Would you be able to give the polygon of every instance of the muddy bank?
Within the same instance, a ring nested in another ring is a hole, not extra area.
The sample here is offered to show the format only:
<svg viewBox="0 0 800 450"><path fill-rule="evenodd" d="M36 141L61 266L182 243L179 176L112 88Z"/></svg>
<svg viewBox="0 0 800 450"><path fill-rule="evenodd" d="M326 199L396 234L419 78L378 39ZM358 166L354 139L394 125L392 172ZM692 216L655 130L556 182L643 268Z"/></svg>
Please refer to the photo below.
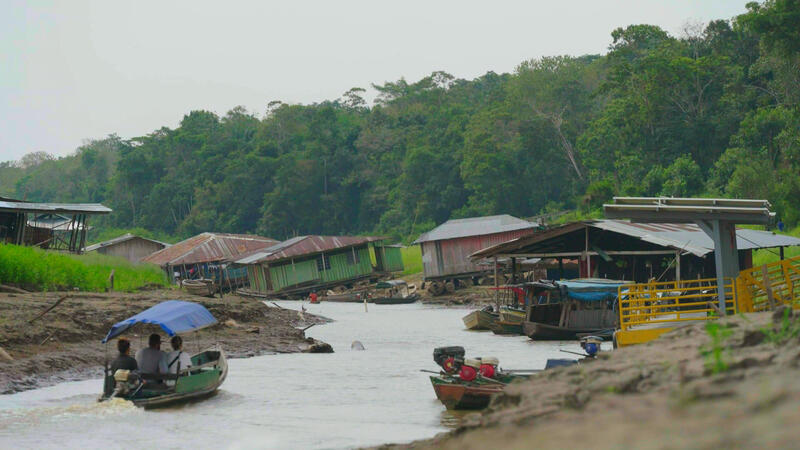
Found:
<svg viewBox="0 0 800 450"><path fill-rule="evenodd" d="M230 295L220 299L193 296L178 290L158 290L130 294L122 293L99 294L95 293L40 293L24 294L0 293L0 345L14 360L9 362L0 356L0 393L4 394L51 385L59 382L84 379L100 375L106 351L112 358L116 349L99 343L113 324L160 302L171 299L187 300L203 304L218 320L219 324L186 336L184 346L189 351L196 351L218 342L231 358L239 358L271 353L287 353L304 351L313 343L306 340L302 329L312 324L325 323L328 319L297 311L266 306L259 300ZM146 345L147 335L153 331L162 331L156 327L140 326L127 334L135 351ZM65 295L70 296L47 314L29 324L28 322Z"/></svg>
<svg viewBox="0 0 800 450"><path fill-rule="evenodd" d="M734 447L789 448L797 446L796 424L800 416L800 319L793 317L785 321L780 314L762 313L724 319L711 329L699 324L676 330L651 343L604 353L601 358L580 365L543 372L527 382L510 386L493 400L487 411L466 417L458 429L429 440L384 448L445 448L449 449L530 448L726 448Z"/></svg>

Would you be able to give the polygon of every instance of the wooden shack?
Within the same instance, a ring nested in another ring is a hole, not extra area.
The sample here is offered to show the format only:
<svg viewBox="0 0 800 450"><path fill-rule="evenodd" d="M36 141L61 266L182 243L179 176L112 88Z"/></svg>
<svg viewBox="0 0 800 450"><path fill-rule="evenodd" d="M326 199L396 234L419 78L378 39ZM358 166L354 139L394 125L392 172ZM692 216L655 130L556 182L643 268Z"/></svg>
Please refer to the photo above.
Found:
<svg viewBox="0 0 800 450"><path fill-rule="evenodd" d="M509 215L490 216L450 220L428 232L421 235L413 244L420 244L422 256L424 279L428 281L444 281L462 280L477 281L478 277L491 273L494 268L471 261L469 256L478 251L534 232L537 225Z"/></svg>
<svg viewBox="0 0 800 450"><path fill-rule="evenodd" d="M121 257L126 259L131 262L138 262L143 258L165 248L170 246L170 244L151 239L146 238L128 233L113 239L91 245L85 248L83 252L96 252L102 254Z"/></svg>
<svg viewBox="0 0 800 450"><path fill-rule="evenodd" d="M248 253L275 245L279 241L261 236L236 234L205 232L170 246L144 257L141 261L156 264L162 267L171 279L177 282L183 279L209 278L217 281L221 287L231 289L248 284L246 269L231 266L230 261Z"/></svg>
<svg viewBox="0 0 800 450"><path fill-rule="evenodd" d="M401 271L403 267L399 247L382 245L381 237L322 236L311 235L295 237L265 249L253 252L235 261L236 265L247 267L251 293L266 295L278 293L287 294L304 295L309 292L339 286L348 286L355 282L379 276L388 272Z"/></svg>

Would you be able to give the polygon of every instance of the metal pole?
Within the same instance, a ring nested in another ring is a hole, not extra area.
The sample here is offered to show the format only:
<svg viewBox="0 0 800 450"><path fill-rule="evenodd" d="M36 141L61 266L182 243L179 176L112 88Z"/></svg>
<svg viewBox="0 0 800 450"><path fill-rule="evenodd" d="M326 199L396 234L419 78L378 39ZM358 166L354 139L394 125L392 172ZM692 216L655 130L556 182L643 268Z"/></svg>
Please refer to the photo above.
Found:
<svg viewBox="0 0 800 450"><path fill-rule="evenodd" d="M676 282L680 282L681 278L681 253L682 252L678 251L675 256L676 264L676 279L675 277Z"/></svg>

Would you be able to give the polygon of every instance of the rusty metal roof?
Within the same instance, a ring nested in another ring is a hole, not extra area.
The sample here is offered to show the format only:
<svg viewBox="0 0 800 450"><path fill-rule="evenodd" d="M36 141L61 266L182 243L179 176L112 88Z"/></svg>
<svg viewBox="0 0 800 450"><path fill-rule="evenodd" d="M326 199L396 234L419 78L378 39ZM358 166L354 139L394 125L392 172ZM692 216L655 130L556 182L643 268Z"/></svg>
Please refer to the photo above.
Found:
<svg viewBox="0 0 800 450"><path fill-rule="evenodd" d="M261 250L251 252L236 260L235 264L251 264L297 257L338 249L356 246L383 240L385 238L379 237L328 236L311 235L307 236L298 236Z"/></svg>
<svg viewBox="0 0 800 450"><path fill-rule="evenodd" d="M142 259L143 262L149 262L163 266L168 265L195 264L216 261L229 260L243 254L275 245L278 241L273 239L254 235L246 235L205 232L158 251Z"/></svg>
<svg viewBox="0 0 800 450"><path fill-rule="evenodd" d="M525 253L525 248L582 229L587 226L626 235L653 244L687 252L701 257L714 251L713 241L699 226L689 223L636 223L625 220L590 220L570 223L535 234L514 239L476 252L471 255L472 259L489 257L502 254ZM741 250L800 245L800 239L767 231L748 229L736 229L737 248Z"/></svg>
<svg viewBox="0 0 800 450"><path fill-rule="evenodd" d="M411 244L417 244L425 242L450 239L473 236L493 234L519 230L524 229L533 228L537 225L516 217L505 214L500 215L459 219L451 219L428 232L422 234Z"/></svg>

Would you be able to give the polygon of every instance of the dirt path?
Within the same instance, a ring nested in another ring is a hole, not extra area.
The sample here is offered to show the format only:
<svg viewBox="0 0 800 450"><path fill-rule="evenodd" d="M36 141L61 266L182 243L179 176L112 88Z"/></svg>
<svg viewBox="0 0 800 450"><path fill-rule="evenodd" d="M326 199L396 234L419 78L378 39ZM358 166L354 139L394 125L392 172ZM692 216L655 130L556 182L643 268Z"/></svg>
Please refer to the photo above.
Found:
<svg viewBox="0 0 800 450"><path fill-rule="evenodd" d="M604 353L601 358L576 366L546 371L526 382L510 386L493 400L487 412L467 416L460 428L432 439L406 445L385 447L454 449L531 448L794 448L800 435L796 427L800 414L800 319L773 318L768 312L719 320L718 345L703 324L693 325L673 332L651 343ZM715 359L707 351L721 349L721 364L714 371Z"/></svg>
<svg viewBox="0 0 800 450"><path fill-rule="evenodd" d="M185 348L192 351L210 346L218 342L231 358L249 357L267 353L287 353L304 351L310 345L301 329L313 323L323 323L330 320L307 313L300 316L296 310L268 307L258 300L228 295L222 299L193 296L177 290L161 290L129 294L121 293L101 294L81 292L17 294L0 293L0 346L14 361L5 360L0 352L0 395L50 385L63 381L84 379L100 375L106 350L113 356L115 349L99 343L113 324L160 302L171 299L187 300L203 304L218 320L219 324L185 337ZM159 329L141 326L138 330L126 334L131 340L134 351L145 345L148 333ZM51 311L32 323L27 323L66 294L70 296Z"/></svg>

